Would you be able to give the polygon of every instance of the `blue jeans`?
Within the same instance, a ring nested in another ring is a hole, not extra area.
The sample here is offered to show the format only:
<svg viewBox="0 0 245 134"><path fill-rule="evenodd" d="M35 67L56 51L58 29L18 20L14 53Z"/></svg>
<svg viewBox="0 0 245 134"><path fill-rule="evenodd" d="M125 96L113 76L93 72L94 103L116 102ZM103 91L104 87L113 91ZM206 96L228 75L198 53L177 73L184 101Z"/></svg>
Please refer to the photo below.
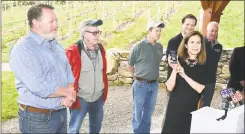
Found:
<svg viewBox="0 0 245 134"><path fill-rule="evenodd" d="M79 97L80 101L80 108L78 109L70 109L70 121L69 126L68 133L79 133L79 131L81 127L83 120L87 113L89 114L89 133L99 133L101 129L103 117L103 93L100 98L94 102L87 102L83 99Z"/></svg>
<svg viewBox="0 0 245 134"><path fill-rule="evenodd" d="M26 108L22 111L20 108L18 113L19 115L19 128L21 133L36 133L34 134L41 133L67 133L67 109L65 108L57 112L51 112L46 114L34 112L30 112L26 111Z"/></svg>
<svg viewBox="0 0 245 134"><path fill-rule="evenodd" d="M133 114L132 125L134 133L150 133L151 121L151 117L154 111L155 106L158 92L158 82L150 83L143 82L141 81L135 80L132 86L133 94Z"/></svg>

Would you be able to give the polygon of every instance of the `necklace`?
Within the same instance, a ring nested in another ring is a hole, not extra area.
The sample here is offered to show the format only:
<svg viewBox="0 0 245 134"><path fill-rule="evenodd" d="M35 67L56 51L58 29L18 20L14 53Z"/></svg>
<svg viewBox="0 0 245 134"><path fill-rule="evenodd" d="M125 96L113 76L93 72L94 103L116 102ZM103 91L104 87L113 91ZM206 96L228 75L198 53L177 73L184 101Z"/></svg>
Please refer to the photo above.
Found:
<svg viewBox="0 0 245 134"><path fill-rule="evenodd" d="M193 60L188 58L185 60L188 66L193 67L198 63L198 62L197 58L196 60Z"/></svg>

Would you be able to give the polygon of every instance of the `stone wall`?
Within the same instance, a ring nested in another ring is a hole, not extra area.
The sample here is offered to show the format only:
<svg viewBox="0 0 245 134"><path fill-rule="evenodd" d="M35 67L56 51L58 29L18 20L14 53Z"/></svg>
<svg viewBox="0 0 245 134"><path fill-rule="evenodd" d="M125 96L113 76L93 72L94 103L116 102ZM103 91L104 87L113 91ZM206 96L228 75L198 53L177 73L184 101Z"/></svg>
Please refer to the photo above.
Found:
<svg viewBox="0 0 245 134"><path fill-rule="evenodd" d="M133 78L130 72L127 71L128 62L128 58L130 51L122 51L118 49L108 49L106 53L107 53L107 63L108 69L107 67L107 72L109 83L109 85L128 85L132 83L133 82ZM226 86L227 80L228 80L230 76L229 67L229 63L230 57L232 53L233 49L227 49L223 50L222 56L218 64L217 73L217 81L216 88L221 88L225 86ZM164 56L163 61L161 61L159 69L160 70L159 73L160 74L159 79L158 78L159 83L163 83L166 79L167 75L167 63L165 60L165 49L164 52Z"/></svg>

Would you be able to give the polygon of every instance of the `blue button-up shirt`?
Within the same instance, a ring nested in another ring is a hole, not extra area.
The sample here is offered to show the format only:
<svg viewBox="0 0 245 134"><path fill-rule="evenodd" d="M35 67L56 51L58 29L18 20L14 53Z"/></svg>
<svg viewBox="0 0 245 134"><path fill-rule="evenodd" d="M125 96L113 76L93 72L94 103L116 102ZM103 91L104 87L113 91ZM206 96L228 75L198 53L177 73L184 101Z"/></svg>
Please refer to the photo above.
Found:
<svg viewBox="0 0 245 134"><path fill-rule="evenodd" d="M10 68L14 73L16 77L16 87L19 93L18 102L22 104L29 105L35 107L47 109L59 109L63 108L61 101L63 97L49 98L48 96L52 95L57 91L58 87L68 87L68 83L74 83L74 78L67 58L65 54L65 51L62 47L56 40L48 41L43 38L35 33L30 31L28 35L19 40L15 45L10 52L9 59Z"/></svg>

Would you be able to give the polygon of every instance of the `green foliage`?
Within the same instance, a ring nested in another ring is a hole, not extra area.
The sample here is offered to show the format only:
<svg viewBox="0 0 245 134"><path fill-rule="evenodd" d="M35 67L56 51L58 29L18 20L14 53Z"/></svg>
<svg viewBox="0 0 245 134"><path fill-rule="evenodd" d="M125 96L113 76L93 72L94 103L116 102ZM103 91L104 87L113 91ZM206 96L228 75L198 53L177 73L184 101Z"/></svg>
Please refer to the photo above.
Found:
<svg viewBox="0 0 245 134"><path fill-rule="evenodd" d="M223 15L221 16L220 23L220 30L218 39L221 44L226 48L232 48L240 46L244 46L244 1L231 1L227 6L223 12Z"/></svg>
<svg viewBox="0 0 245 134"><path fill-rule="evenodd" d="M2 122L6 121L8 119L12 118L17 117L18 109L17 98L18 94L16 89L15 87L15 83L14 74L11 72L2 72L2 102Z"/></svg>

